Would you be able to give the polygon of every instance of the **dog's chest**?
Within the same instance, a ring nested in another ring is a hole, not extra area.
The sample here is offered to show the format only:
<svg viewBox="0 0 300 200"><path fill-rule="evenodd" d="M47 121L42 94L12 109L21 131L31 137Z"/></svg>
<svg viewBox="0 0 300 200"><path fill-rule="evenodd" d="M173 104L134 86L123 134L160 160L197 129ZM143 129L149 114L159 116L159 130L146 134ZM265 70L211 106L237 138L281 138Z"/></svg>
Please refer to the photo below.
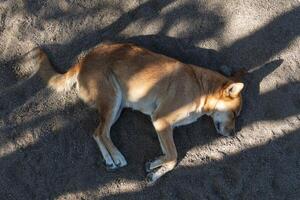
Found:
<svg viewBox="0 0 300 200"><path fill-rule="evenodd" d="M175 123L175 127L185 125L190 124L196 121L197 121L198 118L204 115L202 114L204 113L194 112L189 112L191 113L186 113L186 115L184 116Z"/></svg>

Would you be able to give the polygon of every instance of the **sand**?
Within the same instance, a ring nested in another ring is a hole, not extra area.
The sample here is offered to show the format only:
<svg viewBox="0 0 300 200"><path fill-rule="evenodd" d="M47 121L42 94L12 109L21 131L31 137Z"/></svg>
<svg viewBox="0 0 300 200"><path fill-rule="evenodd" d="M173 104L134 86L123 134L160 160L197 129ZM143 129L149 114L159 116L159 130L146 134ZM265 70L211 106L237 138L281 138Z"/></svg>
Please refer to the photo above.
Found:
<svg viewBox="0 0 300 200"><path fill-rule="evenodd" d="M296 0L239 0L220 1L214 0L195 1L191 0L108 1L50 0L7 1L2 0L0 4L0 199L161 199L300 199L300 32L300 2ZM222 137L216 133L211 120L205 116L193 124L175 129L174 136L179 156L177 167L151 187L145 185L144 163L161 154L157 137L149 117L139 112L125 109L111 131L112 139L127 159L129 165L114 172L106 172L98 147L91 136L98 123L97 112L82 103L74 90L62 95L47 89L37 75L28 80L30 73L23 73L23 67L28 64L22 60L24 54L37 46L42 47L47 53L56 70L63 72L70 68L80 54L105 40L122 41L129 41L179 60L223 72L224 65L232 72L245 67L250 73L244 77L246 88L243 93L244 107L238 122L238 134L233 137Z"/></svg>

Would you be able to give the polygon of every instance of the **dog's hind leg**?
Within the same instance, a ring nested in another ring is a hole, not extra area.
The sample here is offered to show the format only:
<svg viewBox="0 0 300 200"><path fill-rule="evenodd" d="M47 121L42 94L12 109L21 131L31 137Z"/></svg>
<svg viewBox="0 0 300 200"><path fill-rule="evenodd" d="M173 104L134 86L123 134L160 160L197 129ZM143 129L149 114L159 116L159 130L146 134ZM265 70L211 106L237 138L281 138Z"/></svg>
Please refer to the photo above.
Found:
<svg viewBox="0 0 300 200"><path fill-rule="evenodd" d="M110 136L110 131L111 127L116 120L119 116L120 112L122 109L122 95L120 89L111 83L112 79L111 81L103 82L102 83L98 91L109 91L109 94L103 95L99 95L96 103L100 114L100 123L95 133L94 138L101 143L97 142L103 156L105 160L108 165L110 164L110 160L108 157L108 152L110 157L113 161L114 165L108 166L108 169L113 169L127 165L127 161L122 154L116 147L113 143ZM100 147L103 144L105 148Z"/></svg>
<svg viewBox="0 0 300 200"><path fill-rule="evenodd" d="M117 168L112 159L108 151L100 138L95 134L94 136L93 136L100 150L103 157L104 163L105 161L105 165L107 169L108 170L112 170ZM98 129L100 127L96 128ZM98 130L96 130L97 133Z"/></svg>

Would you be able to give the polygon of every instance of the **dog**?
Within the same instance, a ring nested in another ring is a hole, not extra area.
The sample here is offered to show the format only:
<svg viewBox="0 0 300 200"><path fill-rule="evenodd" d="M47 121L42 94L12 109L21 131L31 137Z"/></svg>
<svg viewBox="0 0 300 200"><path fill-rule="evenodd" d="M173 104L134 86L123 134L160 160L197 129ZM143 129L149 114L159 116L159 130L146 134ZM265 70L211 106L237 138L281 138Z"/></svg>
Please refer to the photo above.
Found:
<svg viewBox="0 0 300 200"><path fill-rule="evenodd" d="M93 135L95 140L99 147L108 170L113 170L127 165L126 159L111 140L110 133L111 127L118 119L123 108L127 106L150 116L158 137L163 155L145 164L147 175L146 180L149 185L154 184L157 180L176 166L177 162L177 153L173 138L173 129L178 126L189 124L195 121L201 116L206 115L212 117L217 132L225 137L234 134L235 128L235 122L241 111L242 105L242 97L241 92L244 87L243 83L224 76L211 70L188 64L183 63L175 59L153 52L130 43L115 43L111 44L101 44L95 47L74 65L64 74L57 73L52 67L47 55L40 49L37 50L41 65L38 74L46 81L48 86L58 92L69 90L75 85L79 96L84 102L98 109L100 122Z"/></svg>

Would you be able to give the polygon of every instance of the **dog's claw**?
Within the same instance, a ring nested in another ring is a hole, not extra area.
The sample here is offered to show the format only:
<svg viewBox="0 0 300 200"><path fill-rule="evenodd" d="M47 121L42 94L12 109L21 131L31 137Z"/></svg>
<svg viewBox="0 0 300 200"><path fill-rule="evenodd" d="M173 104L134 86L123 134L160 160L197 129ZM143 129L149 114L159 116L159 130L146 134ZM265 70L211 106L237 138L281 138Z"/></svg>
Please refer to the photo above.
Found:
<svg viewBox="0 0 300 200"><path fill-rule="evenodd" d="M149 182L151 182L153 181L153 173L148 173L146 177L147 184Z"/></svg>
<svg viewBox="0 0 300 200"><path fill-rule="evenodd" d="M145 163L145 170L146 172L150 172L153 170L150 169L151 161L149 161Z"/></svg>
<svg viewBox="0 0 300 200"><path fill-rule="evenodd" d="M146 183L149 187L150 186L154 185L155 181L153 178L154 174L153 172L149 173L148 173L146 177Z"/></svg>
<svg viewBox="0 0 300 200"><path fill-rule="evenodd" d="M116 165L117 168L119 168L123 167L127 165L127 162L123 163L122 162L118 162Z"/></svg>
<svg viewBox="0 0 300 200"><path fill-rule="evenodd" d="M119 162L115 164L117 166L115 167L119 167L117 168L121 167L121 162Z"/></svg>
<svg viewBox="0 0 300 200"><path fill-rule="evenodd" d="M111 163L113 164L109 164L105 163L106 170L109 171L114 171L118 168L115 164Z"/></svg>
<svg viewBox="0 0 300 200"><path fill-rule="evenodd" d="M116 170L118 168L116 167L106 167L106 169L108 172L112 172Z"/></svg>
<svg viewBox="0 0 300 200"><path fill-rule="evenodd" d="M113 160L116 166L116 167L120 168L126 166L127 164L127 162L124 156L119 152L119 153L113 156Z"/></svg>

